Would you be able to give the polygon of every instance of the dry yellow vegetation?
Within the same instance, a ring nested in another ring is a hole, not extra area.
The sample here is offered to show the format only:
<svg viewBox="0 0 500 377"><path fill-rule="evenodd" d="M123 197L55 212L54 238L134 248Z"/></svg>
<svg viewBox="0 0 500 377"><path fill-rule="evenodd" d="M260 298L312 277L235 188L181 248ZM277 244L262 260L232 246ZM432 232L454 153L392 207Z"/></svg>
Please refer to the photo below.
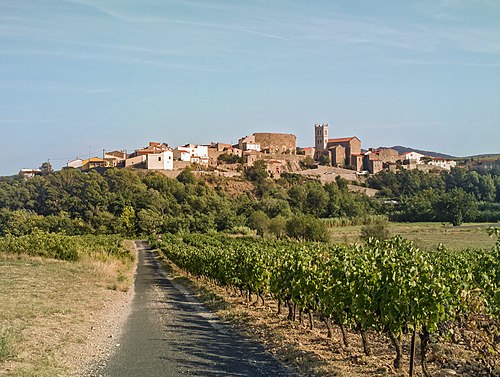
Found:
<svg viewBox="0 0 500 377"><path fill-rule="evenodd" d="M69 375L80 367L83 359L82 351L87 343L92 340L93 332L102 322L116 302L125 300L133 279L133 260L110 259L106 261L96 260L86 257L77 262L62 261L37 257L0 253L0 334L0 376L44 376ZM134 250L132 242L128 241L127 248Z"/></svg>

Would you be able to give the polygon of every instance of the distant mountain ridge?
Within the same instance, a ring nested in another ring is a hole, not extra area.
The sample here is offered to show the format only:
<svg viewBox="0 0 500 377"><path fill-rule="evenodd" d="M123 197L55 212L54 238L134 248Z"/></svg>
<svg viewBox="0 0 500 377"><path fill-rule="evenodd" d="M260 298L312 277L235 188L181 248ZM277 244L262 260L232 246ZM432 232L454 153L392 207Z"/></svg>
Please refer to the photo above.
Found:
<svg viewBox="0 0 500 377"><path fill-rule="evenodd" d="M441 158L450 159L456 158L457 157L437 152L421 150L413 148L401 146L393 146L391 147L379 147L382 148L390 148L396 150L401 154L414 151L415 152L422 154L426 156Z"/></svg>

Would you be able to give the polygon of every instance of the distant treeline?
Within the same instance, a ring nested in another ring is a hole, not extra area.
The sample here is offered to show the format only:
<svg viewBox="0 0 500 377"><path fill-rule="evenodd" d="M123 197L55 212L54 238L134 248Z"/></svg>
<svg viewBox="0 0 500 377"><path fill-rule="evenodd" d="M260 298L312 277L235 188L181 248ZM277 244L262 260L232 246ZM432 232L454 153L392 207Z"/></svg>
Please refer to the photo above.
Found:
<svg viewBox="0 0 500 377"><path fill-rule="evenodd" d="M344 219L361 219L381 215L400 221L440 221L458 224L464 221L500 221L500 175L498 170L479 172L457 169L441 173L426 173L416 170L378 173L367 180L368 186L381 190L376 198L348 191L347 181L341 178L325 185L297 174L285 174L278 180L267 179L264 164L256 163L254 167L247 170L244 175L250 183L243 184L240 191L227 189L230 179L212 176L198 178L187 168L175 180L158 173L123 169L110 169L101 174L95 171L86 173L73 169L67 169L26 180L19 178L0 178L0 234L24 235L36 229L46 232L63 232L69 235L90 234L120 234L130 236L142 234L192 232L206 233L215 232L244 232L250 228L261 234L268 233L280 237L288 235L299 238L321 239L327 224L314 222L319 218ZM340 224L354 221L337 221Z"/></svg>
<svg viewBox="0 0 500 377"><path fill-rule="evenodd" d="M455 168L449 171L427 173L419 170L382 171L367 180L368 187L380 190L378 197L385 199L385 203L395 203L385 210L392 220L401 221L448 221L457 225L464 221L493 222L500 221L500 168L478 171L461 168Z"/></svg>
<svg viewBox="0 0 500 377"><path fill-rule="evenodd" d="M64 232L68 234L119 234L128 235L160 233L232 231L247 227L262 228L262 223L277 217L282 220L274 222L286 228L286 222L293 219L306 223L318 217L357 217L380 212L380 203L363 195L349 192L346 181L342 180L326 185L291 175L276 182L261 176L258 171L249 171L249 179L255 179L248 189L236 195L229 195L216 180L221 178L214 177L196 178L189 169L184 170L175 180L158 173L147 173L125 169L110 169L101 174L95 171L84 173L74 169L64 169L60 171L26 180L9 178L0 179L0 235L9 234L17 235L28 234L34 229L50 232ZM277 228L277 232L287 230Z"/></svg>

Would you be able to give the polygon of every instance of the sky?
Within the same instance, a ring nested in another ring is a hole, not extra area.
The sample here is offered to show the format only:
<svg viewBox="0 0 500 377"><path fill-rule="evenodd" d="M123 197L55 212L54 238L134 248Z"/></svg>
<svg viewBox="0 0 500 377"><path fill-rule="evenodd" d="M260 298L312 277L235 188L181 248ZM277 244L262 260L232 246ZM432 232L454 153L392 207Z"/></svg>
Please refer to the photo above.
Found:
<svg viewBox="0 0 500 377"><path fill-rule="evenodd" d="M500 153L500 1L492 0L104 0L0 0L0 175L14 175L22 168L33 168L48 160L58 169L75 157L101 156L103 150L133 150L146 146L149 141L165 142L174 147L185 143L237 142L238 138L257 132L282 132L296 134L299 146L313 146L314 123L329 123L331 137L356 136L361 139L363 148L399 145L462 156L484 153Z"/></svg>

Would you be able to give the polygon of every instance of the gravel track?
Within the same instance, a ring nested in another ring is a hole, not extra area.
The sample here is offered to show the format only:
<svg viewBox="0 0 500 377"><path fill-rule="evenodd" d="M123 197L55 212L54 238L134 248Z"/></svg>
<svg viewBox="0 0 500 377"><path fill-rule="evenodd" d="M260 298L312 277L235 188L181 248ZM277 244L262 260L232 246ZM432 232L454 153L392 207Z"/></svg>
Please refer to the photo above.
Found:
<svg viewBox="0 0 500 377"><path fill-rule="evenodd" d="M293 376L292 372L283 366L257 342L243 337L227 326L215 315L203 306L188 289L173 281L172 277L161 268L152 251L147 248L146 244L136 243L139 252L135 286L135 294L130 313L120 338L116 338L105 356L110 356L107 361L104 357L85 371L87 376L125 377L130 376L282 376Z"/></svg>

